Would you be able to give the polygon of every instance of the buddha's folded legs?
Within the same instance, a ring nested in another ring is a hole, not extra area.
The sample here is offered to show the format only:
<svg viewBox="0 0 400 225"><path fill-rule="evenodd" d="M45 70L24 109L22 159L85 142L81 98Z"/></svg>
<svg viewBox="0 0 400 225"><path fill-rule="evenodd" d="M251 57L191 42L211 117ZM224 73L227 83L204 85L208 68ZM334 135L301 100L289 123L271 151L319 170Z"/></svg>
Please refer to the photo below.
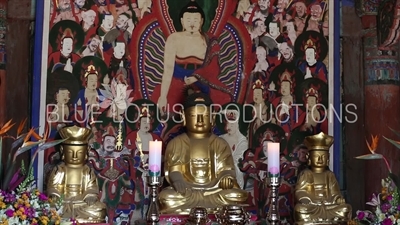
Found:
<svg viewBox="0 0 400 225"><path fill-rule="evenodd" d="M188 214L193 207L200 206L207 208L210 213L221 207L225 205L234 204L241 202L245 202L247 199L247 192L243 190L239 189L233 189L227 190L217 189L210 191L191 190L187 190L184 195L177 193L171 186L162 190L159 196L160 208L161 213L166 214L174 213L175 214Z"/></svg>
<svg viewBox="0 0 400 225"><path fill-rule="evenodd" d="M69 217L73 217L77 219L80 223L95 222L104 222L107 214L106 212L106 208L104 204L104 203L98 201L90 206L83 202L72 204L72 206L67 206L68 210L65 211L63 217L70 215Z"/></svg>
<svg viewBox="0 0 400 225"><path fill-rule="evenodd" d="M299 224L309 224L306 222L311 222L311 224L314 222L322 221L326 222L330 221L334 222L335 221L344 221L348 220L351 213L351 206L347 204L335 205L320 206L312 205L305 205L297 204L294 209L295 215L295 221Z"/></svg>

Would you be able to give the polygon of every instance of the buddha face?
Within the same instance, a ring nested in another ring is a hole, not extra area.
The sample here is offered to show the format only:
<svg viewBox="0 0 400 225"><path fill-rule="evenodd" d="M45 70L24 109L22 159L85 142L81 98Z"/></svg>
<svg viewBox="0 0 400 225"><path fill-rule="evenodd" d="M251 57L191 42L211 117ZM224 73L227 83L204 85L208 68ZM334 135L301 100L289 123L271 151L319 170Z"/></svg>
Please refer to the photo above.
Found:
<svg viewBox="0 0 400 225"><path fill-rule="evenodd" d="M116 138L114 136L108 135L109 136L105 136L103 142L103 149L107 152L111 153L115 150L115 146L116 142L115 144Z"/></svg>
<svg viewBox="0 0 400 225"><path fill-rule="evenodd" d="M310 12L311 16L312 19L316 20L320 18L322 13L322 9L320 5L315 5L311 6Z"/></svg>
<svg viewBox="0 0 400 225"><path fill-rule="evenodd" d="M293 55L293 51L291 47L286 43L288 42L284 42L279 46L279 50L282 55L284 59L289 60Z"/></svg>
<svg viewBox="0 0 400 225"><path fill-rule="evenodd" d="M226 130L229 135L233 135L236 134L237 130L238 132L239 126L238 121L228 121L226 125Z"/></svg>
<svg viewBox="0 0 400 225"><path fill-rule="evenodd" d="M256 53L256 54L258 62L261 62L266 60L266 51L264 47L259 46L258 48L257 46Z"/></svg>
<svg viewBox="0 0 400 225"><path fill-rule="evenodd" d="M311 96L307 97L307 104L308 110L314 110L317 103L317 100L315 96Z"/></svg>
<svg viewBox="0 0 400 225"><path fill-rule="evenodd" d="M120 14L122 15L119 15L116 22L116 26L120 29L122 29L126 27L128 22L128 18L129 19L126 15Z"/></svg>
<svg viewBox="0 0 400 225"><path fill-rule="evenodd" d="M88 47L91 52L95 52L98 48L101 42L102 41L98 38L97 37L93 37L88 46Z"/></svg>
<svg viewBox="0 0 400 225"><path fill-rule="evenodd" d="M63 39L61 45L62 43L62 51L65 53L70 54L72 51L73 43L73 39L68 37L69 38L65 38Z"/></svg>
<svg viewBox="0 0 400 225"><path fill-rule="evenodd" d="M121 42L117 42L115 46L113 51L115 52L113 53L115 58L120 59L125 55L125 43Z"/></svg>
<svg viewBox="0 0 400 225"><path fill-rule="evenodd" d="M93 90L97 88L97 75L93 74L89 74L87 77L87 87L88 89L92 89Z"/></svg>
<svg viewBox="0 0 400 225"><path fill-rule="evenodd" d="M102 27L104 27L106 29L111 29L113 26L114 21L114 17L111 15L105 15L103 20L102 21Z"/></svg>
<svg viewBox="0 0 400 225"><path fill-rule="evenodd" d="M258 0L258 3L260 10L265 11L269 9L270 1L271 0Z"/></svg>
<svg viewBox="0 0 400 225"><path fill-rule="evenodd" d="M271 22L269 25L269 34L273 37L277 36L279 35L279 31L278 24L275 22Z"/></svg>
<svg viewBox="0 0 400 225"><path fill-rule="evenodd" d="M95 20L96 14L93 10L90 10L86 11L83 15L83 21L87 24L91 26L92 25L93 25Z"/></svg>
<svg viewBox="0 0 400 225"><path fill-rule="evenodd" d="M150 130L150 128L151 126L149 117L142 117L140 120L140 130L145 132L149 132Z"/></svg>
<svg viewBox="0 0 400 225"><path fill-rule="evenodd" d="M84 6L85 2L85 0L75 0L75 4L80 8L82 8Z"/></svg>
<svg viewBox="0 0 400 225"><path fill-rule="evenodd" d="M310 166L316 168L324 168L328 166L329 158L329 151L315 150L309 153L309 156Z"/></svg>
<svg viewBox="0 0 400 225"><path fill-rule="evenodd" d="M302 2L297 2L295 7L296 8L296 12L298 17L303 17L305 15L306 9L306 5Z"/></svg>
<svg viewBox="0 0 400 225"><path fill-rule="evenodd" d="M65 164L70 165L84 165L86 160L87 146L85 145L66 145L68 146L63 146L64 160Z"/></svg>
<svg viewBox="0 0 400 225"><path fill-rule="evenodd" d="M266 27L264 22L260 19L258 19L255 23L254 28L254 32L259 36L263 34L265 31L266 33Z"/></svg>
<svg viewBox="0 0 400 225"><path fill-rule="evenodd" d="M281 84L281 92L282 96L287 96L291 94L291 90L290 92L291 87L291 83L288 81L283 81Z"/></svg>
<svg viewBox="0 0 400 225"><path fill-rule="evenodd" d="M295 32L294 23L292 22L287 22L286 24L286 28L288 32Z"/></svg>
<svg viewBox="0 0 400 225"><path fill-rule="evenodd" d="M63 104L67 104L69 102L70 98L70 92L66 89L62 89L64 90L59 90L57 94L56 95L56 99L57 103Z"/></svg>
<svg viewBox="0 0 400 225"><path fill-rule="evenodd" d="M316 56L315 49L313 48L307 48L305 52L306 59L307 63L311 63L315 62L316 58Z"/></svg>
<svg viewBox="0 0 400 225"><path fill-rule="evenodd" d="M184 30L192 33L199 32L200 32L201 28L201 27L203 24L203 19L200 13L190 13L186 12L188 13L184 13L182 18L181 19L181 23L183 27Z"/></svg>
<svg viewBox="0 0 400 225"><path fill-rule="evenodd" d="M208 133L210 132L212 123L211 118L211 111L210 107L208 107L204 105L196 105L185 110L185 119L186 123L187 131L191 133L197 133L201 134Z"/></svg>

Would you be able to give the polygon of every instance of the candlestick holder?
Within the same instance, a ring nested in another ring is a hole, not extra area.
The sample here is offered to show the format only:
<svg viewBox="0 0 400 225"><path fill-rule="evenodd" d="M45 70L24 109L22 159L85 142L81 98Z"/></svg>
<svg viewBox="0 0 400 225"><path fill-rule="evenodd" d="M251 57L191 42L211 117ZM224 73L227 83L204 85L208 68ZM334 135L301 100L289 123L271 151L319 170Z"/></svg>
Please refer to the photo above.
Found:
<svg viewBox="0 0 400 225"><path fill-rule="evenodd" d="M280 219L278 202L279 194L279 188L281 183L281 179L279 175L277 176L271 176L266 179L268 187L270 187L270 206L268 212L267 219L271 225L275 225L279 224Z"/></svg>
<svg viewBox="0 0 400 225"><path fill-rule="evenodd" d="M163 181L163 177L159 176L146 176L147 183L150 188L150 203L147 214L147 220L148 224L155 225L159 222L160 216L159 208L159 204L157 200L158 194L158 188L162 185Z"/></svg>

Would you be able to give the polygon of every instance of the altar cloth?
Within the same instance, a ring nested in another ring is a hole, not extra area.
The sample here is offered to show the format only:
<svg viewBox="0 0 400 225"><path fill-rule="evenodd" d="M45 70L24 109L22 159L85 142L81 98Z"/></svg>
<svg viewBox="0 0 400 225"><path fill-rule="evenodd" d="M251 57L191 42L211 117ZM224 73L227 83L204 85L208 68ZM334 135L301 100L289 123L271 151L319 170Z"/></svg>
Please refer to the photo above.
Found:
<svg viewBox="0 0 400 225"><path fill-rule="evenodd" d="M160 220L158 224L161 225L184 225L187 223L187 219L190 217L187 215L179 215L167 214L164 214L160 215ZM209 214L210 223L206 224L209 225L217 225L219 224L214 214ZM251 222L247 224L251 225L256 224L257 216L255 215L251 215L250 221Z"/></svg>

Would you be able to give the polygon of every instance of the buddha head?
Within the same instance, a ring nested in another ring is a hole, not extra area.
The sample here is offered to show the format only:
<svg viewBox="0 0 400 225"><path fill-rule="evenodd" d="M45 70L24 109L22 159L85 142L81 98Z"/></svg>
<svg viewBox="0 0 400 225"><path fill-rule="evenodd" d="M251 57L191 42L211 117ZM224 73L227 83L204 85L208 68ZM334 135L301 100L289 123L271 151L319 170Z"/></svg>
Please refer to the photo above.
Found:
<svg viewBox="0 0 400 225"><path fill-rule="evenodd" d="M210 133L214 122L214 118L212 115L212 102L211 98L207 95L203 93L194 93L189 95L186 100L184 104L184 122L188 133L201 134L205 134Z"/></svg>
<svg viewBox="0 0 400 225"><path fill-rule="evenodd" d="M204 12L200 6L196 1L192 0L181 10L179 17L184 31L187 31L193 33L200 32L203 25L205 16Z"/></svg>
<svg viewBox="0 0 400 225"><path fill-rule="evenodd" d="M64 162L67 166L74 167L80 167L86 164L86 161L88 153L88 146L89 148L88 142L92 134L91 130L87 128L74 126L60 128L59 133L62 139L67 139L61 144L60 148L63 155L62 157Z"/></svg>
<svg viewBox="0 0 400 225"><path fill-rule="evenodd" d="M317 173L325 171L329 165L329 159L330 155L329 150L330 146L332 145L334 140L332 136L327 135L322 132L318 134L306 137L304 141L304 145L307 147L308 151L308 165L312 168L310 169Z"/></svg>

